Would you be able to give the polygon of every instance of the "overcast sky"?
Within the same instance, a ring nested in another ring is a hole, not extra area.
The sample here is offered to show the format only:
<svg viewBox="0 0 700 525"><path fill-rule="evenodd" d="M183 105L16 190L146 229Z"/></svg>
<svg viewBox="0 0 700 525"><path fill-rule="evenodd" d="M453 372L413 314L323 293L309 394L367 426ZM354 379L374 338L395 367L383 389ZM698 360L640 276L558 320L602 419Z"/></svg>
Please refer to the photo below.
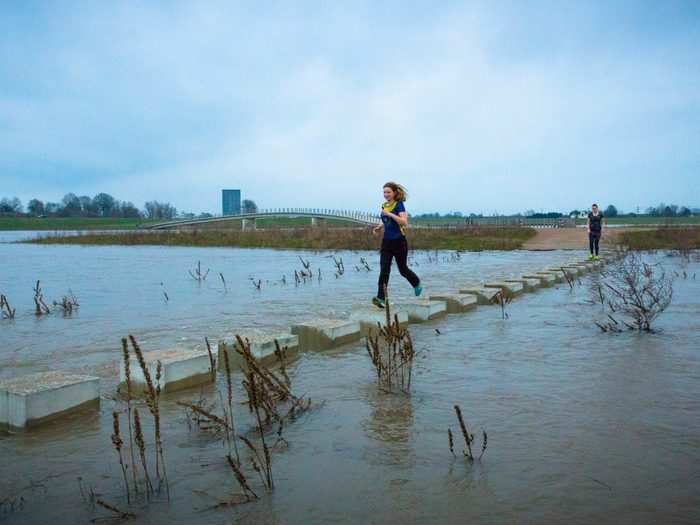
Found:
<svg viewBox="0 0 700 525"><path fill-rule="evenodd" d="M528 209L569 210L598 202L633 211L663 201L700 207L700 1L608 1L362 2L353 0L334 2L51 2L9 1L0 3L0 195L58 201L67 192L92 195L104 191L142 207L145 200L166 200L182 210L220 212L221 188L239 188L262 207L298 206L374 210L380 205L382 183L395 179L409 188L408 211L518 212Z"/></svg>

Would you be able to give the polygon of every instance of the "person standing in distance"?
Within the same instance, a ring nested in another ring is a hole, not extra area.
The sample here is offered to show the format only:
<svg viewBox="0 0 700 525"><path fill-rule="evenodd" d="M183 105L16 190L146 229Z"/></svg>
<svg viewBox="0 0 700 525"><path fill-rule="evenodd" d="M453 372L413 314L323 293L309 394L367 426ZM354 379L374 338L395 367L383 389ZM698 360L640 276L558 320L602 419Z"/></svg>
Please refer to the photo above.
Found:
<svg viewBox="0 0 700 525"><path fill-rule="evenodd" d="M388 284L391 269L392 259L395 259L400 273L403 277L407 279L413 288L416 296L420 296L423 291L419 277L407 266L408 244L405 235L405 229L408 224L408 218L404 203L407 198L407 193L404 187L394 182L387 182L383 187L383 194L385 201L382 206L381 213L381 223L372 230L376 236L383 227L384 233L380 253L380 273L378 281L378 291L376 296L372 299L372 303L379 308L385 308L385 288Z"/></svg>
<svg viewBox="0 0 700 525"><path fill-rule="evenodd" d="M590 251L589 260L599 260L599 243L602 236L603 224L604 215L599 210L597 204L593 204L591 211L588 215L587 223L589 239L589 247Z"/></svg>

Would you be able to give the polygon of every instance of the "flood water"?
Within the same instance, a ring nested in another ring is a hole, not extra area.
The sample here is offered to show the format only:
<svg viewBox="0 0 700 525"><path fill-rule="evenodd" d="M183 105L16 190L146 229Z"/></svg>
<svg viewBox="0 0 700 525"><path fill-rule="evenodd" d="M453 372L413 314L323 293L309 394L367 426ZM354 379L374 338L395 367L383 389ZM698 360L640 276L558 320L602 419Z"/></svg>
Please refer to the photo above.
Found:
<svg viewBox="0 0 700 525"><path fill-rule="evenodd" d="M0 519L10 523L83 523L108 514L89 505L88 490L137 515L136 523L543 523L700 523L700 299L700 264L660 255L652 256L670 271L687 272L675 280L673 303L657 322L658 334L604 334L593 324L601 306L589 303L591 282L599 278L595 273L582 278L572 291L566 284L524 295L508 306L509 318L505 321L494 306L410 327L417 351L411 396L382 394L377 389L374 372L362 342L326 353L304 353L289 366L293 391L313 398L314 408L284 429L288 445L272 453L276 490L268 494L253 476L248 477L261 500L241 506L211 509L238 489L224 459L226 450L221 440L189 427L176 400L219 399L214 386L167 395L162 399L164 444L172 499L127 507L116 453L111 446L111 412L123 406L113 400L120 337L132 332L146 350L173 346L192 347L251 326L284 328L301 319L345 316L353 305L364 302L375 293L379 257L372 252L339 252L347 271L336 279L331 253L203 248L47 246L0 244L0 290L17 310L17 319L0 321L0 378L53 369L74 370L101 376L103 396L99 412L76 414L30 432L0 435L0 499L21 495L24 503L0 507ZM540 269L576 256L574 252L517 252L451 253L414 253L413 269L422 277L426 292L454 290L459 284ZM488 448L481 462L470 463L448 452L447 427L455 432L457 453L463 448L452 405L459 404L472 432L488 431ZM77 315L33 317L32 286L40 278L47 303L72 290L81 304ZM293 270L301 268L300 255L323 277L294 287ZM409 296L410 287L394 274L392 296L397 303ZM187 274L199 262L211 272L201 285ZM251 427L243 406L236 414L239 428ZM355 271L364 256L373 271ZM235 398L244 399L239 377ZM259 291L250 280L263 280ZM225 276L228 292L217 273Z"/></svg>

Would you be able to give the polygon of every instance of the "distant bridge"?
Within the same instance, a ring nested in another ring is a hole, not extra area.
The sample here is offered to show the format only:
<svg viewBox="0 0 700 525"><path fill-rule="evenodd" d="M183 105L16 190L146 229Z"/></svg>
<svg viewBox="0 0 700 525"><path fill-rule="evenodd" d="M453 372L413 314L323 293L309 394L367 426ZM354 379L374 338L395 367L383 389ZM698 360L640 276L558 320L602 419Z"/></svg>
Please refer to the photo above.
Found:
<svg viewBox="0 0 700 525"><path fill-rule="evenodd" d="M254 213L247 213L235 215L226 215L203 218L183 219L169 221L147 226L151 229L174 229L185 226L192 226L237 220L241 220L242 230L255 229L257 219L280 218L311 218L311 226L324 226L328 219L339 220L364 226L376 226L379 222L379 215L366 212L310 208L278 208L260 210Z"/></svg>

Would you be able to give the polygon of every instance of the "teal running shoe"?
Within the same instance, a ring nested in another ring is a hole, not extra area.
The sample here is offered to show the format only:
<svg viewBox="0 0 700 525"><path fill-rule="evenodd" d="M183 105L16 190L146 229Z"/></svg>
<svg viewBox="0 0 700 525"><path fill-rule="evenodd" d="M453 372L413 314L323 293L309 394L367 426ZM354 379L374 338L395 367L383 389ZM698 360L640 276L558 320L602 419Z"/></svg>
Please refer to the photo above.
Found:
<svg viewBox="0 0 700 525"><path fill-rule="evenodd" d="M385 300L377 297L373 297L372 300L372 304L376 306L381 309L385 308Z"/></svg>
<svg viewBox="0 0 700 525"><path fill-rule="evenodd" d="M423 288L421 283L419 283L414 289L415 296L420 296L422 292Z"/></svg>

